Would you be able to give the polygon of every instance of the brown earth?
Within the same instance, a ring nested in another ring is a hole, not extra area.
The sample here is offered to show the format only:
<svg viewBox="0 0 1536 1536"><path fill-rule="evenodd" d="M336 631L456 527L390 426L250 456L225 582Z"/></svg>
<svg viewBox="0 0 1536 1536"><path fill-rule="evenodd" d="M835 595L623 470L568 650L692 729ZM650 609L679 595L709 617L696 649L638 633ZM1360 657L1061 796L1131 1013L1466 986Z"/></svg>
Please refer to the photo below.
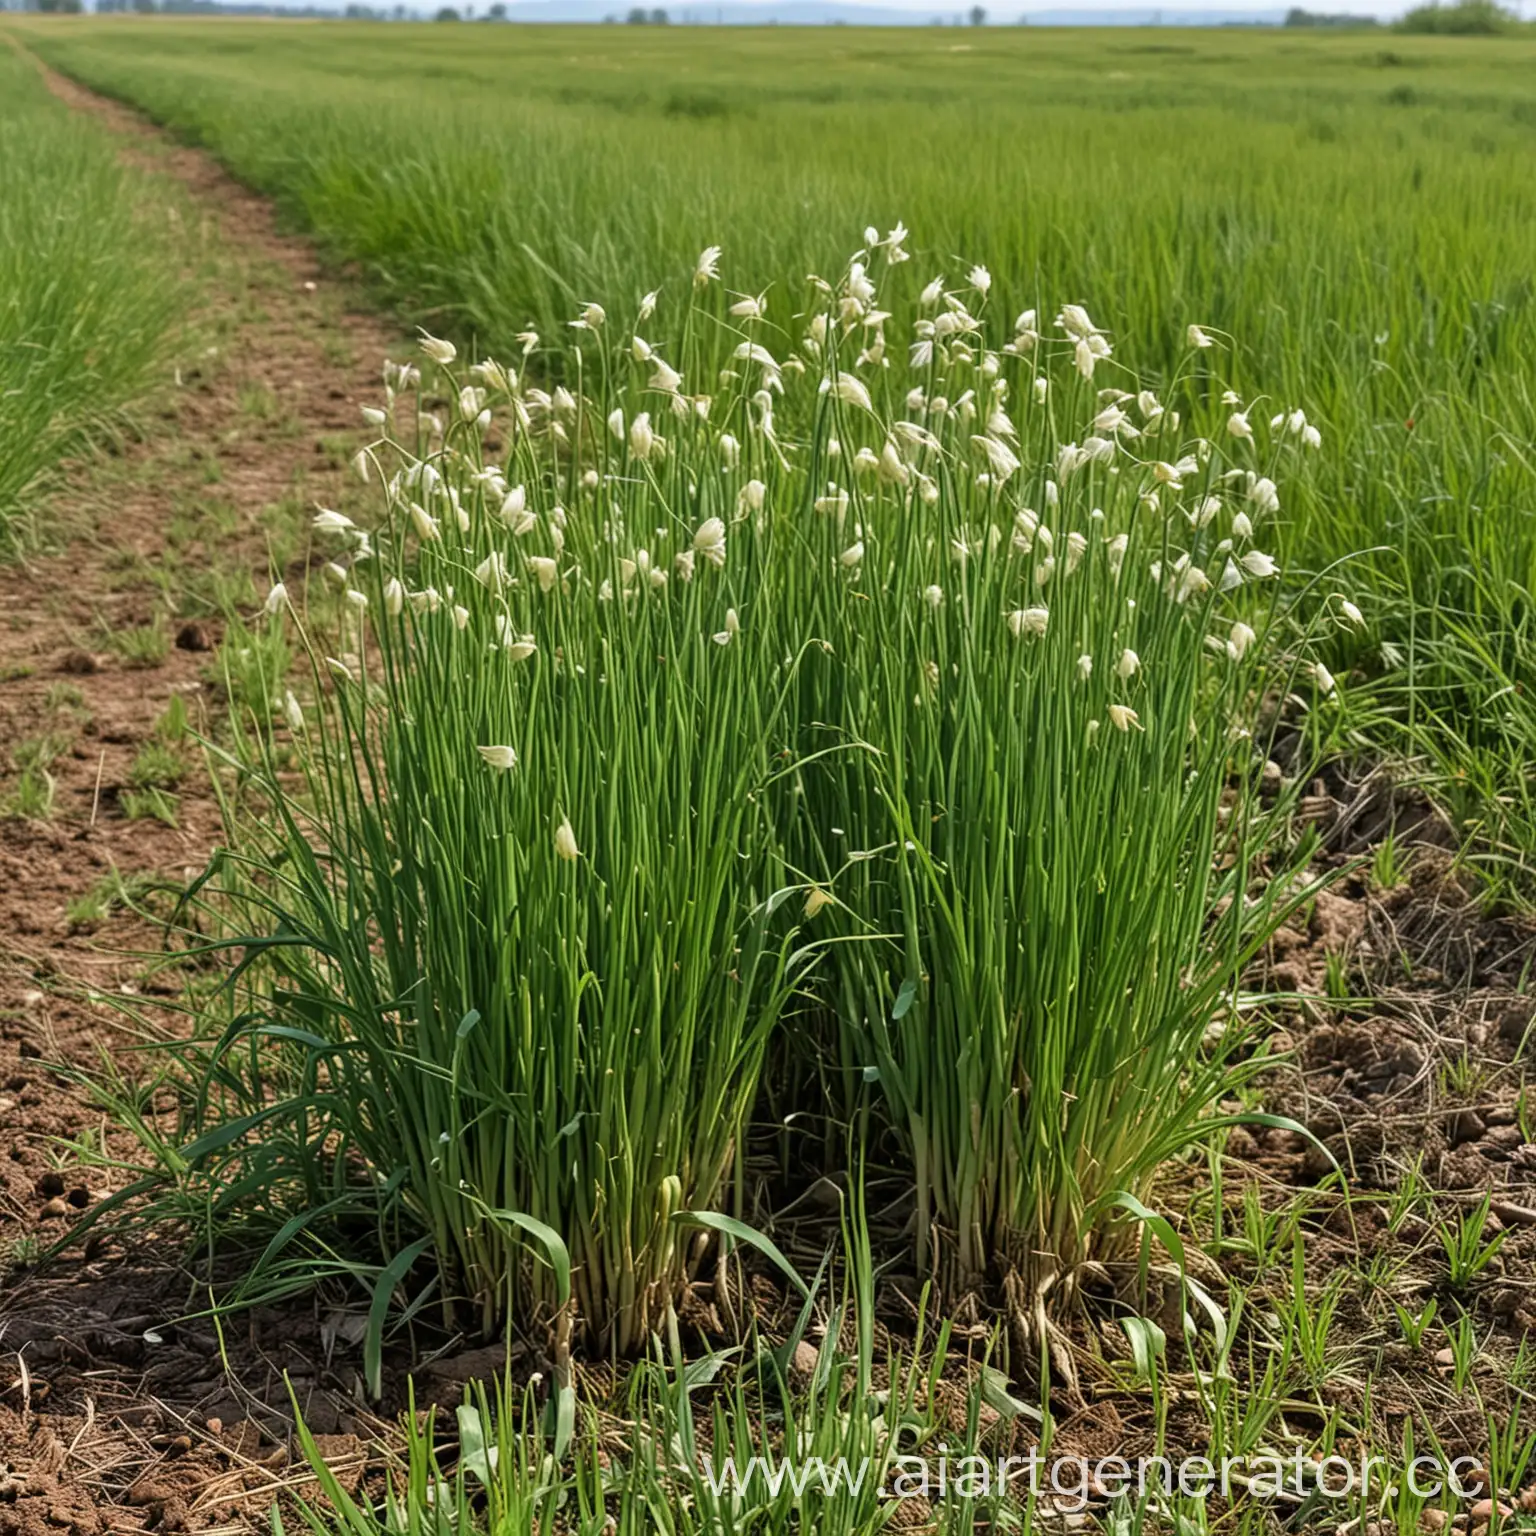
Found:
<svg viewBox="0 0 1536 1536"><path fill-rule="evenodd" d="M125 1059L125 1006L173 1003L147 959L161 943L142 876L175 884L201 868L220 837L219 811L191 749L173 797L175 824L128 815L142 791L144 749L175 735L158 726L178 697L194 723L216 720L224 699L213 659L228 609L253 614L273 564L301 579L312 504L345 505L348 460L393 334L379 319L356 312L304 243L280 233L266 204L126 109L50 75L55 94L121 137L125 159L176 186L195 304L175 385L143 405L140 436L75 467L42 510L62 549L15 574L0 597L0 805L12 805L26 754L46 740L52 814L0 817L0 1535L245 1529L264 1524L273 1492L290 1485L289 1384L343 1478L362 1476L365 1438L381 1426L361 1407L354 1313L315 1298L214 1323L176 1255L106 1240L42 1266L37 1256L132 1177L132 1147L70 1068ZM1404 870L1369 863L1346 874L1277 935L1252 979L1276 1048L1295 1055L1263 1077L1264 1107L1306 1128L1232 1130L1224 1165L1223 1232L1202 1275L1218 1297L1225 1272L1249 1285L1249 1313L1287 1303L1291 1262L1244 1249L1244 1200L1297 1221L1309 1289L1342 1286L1327 1366L1307 1403L1287 1406L1293 1430L1315 1431L1330 1410L1366 1435L1390 1434L1410 1414L1435 1428L1450 1454L1484 1451L1488 1427L1536 1383L1523 1341L1536 1322L1536 1154L1523 1104L1536 933L1527 920L1486 911L1474 879L1456 866L1432 809L1373 774L1334 773L1310 787L1299 811L1327 834L1320 868L1372 856L1395 827ZM1088 1295L1069 1335L1076 1369L1058 1381L1059 1453L1134 1454L1149 1448L1155 1413L1146 1393L1126 1386L1121 1298ZM1455 1389L1441 1326L1411 1349L1392 1320L1391 1301L1417 1313L1428 1301L1472 1318L1480 1342L1468 1389ZM438 1341L444 1356L421 1371L421 1400L450 1400L463 1381L495 1372L507 1352ZM1487 1192L1486 1237L1503 1245L1472 1281L1452 1284L1440 1229L1477 1210ZM1166 1201L1188 1234L1209 1237L1213 1202L1203 1160L1171 1171ZM835 1226L836 1199L774 1228L782 1246L811 1271ZM983 1346L1007 1303L998 1296L951 1300L959 1337ZM893 1336L908 1334L917 1282L892 1272L885 1306ZM720 1342L720 1314L706 1284L682 1320L691 1337ZM1206 1432L1200 1413L1175 1408L1168 1431L1176 1447L1198 1452ZM760 1276L752 1297L768 1327L788 1309Z"/></svg>

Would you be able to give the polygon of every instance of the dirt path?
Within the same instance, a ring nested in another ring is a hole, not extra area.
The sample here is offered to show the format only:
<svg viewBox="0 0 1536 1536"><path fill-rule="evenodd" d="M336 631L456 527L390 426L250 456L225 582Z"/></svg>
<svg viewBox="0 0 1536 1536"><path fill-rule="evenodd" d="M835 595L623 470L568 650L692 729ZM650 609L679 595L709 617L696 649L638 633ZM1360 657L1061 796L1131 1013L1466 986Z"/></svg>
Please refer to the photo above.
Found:
<svg viewBox="0 0 1536 1536"><path fill-rule="evenodd" d="M34 1273L30 1259L131 1174L82 1166L56 1138L104 1140L101 1110L46 1063L93 1063L126 1047L118 1018L90 995L138 990L155 934L120 903L145 875L178 879L203 866L219 835L218 812L179 724L217 714L222 701L213 659L227 609L250 614L264 593L273 554L291 577L308 561L307 520L315 502L339 503L360 429L359 405L375 396L382 358L399 337L377 318L350 310L346 287L326 276L308 245L278 232L271 209L199 152L180 146L135 113L44 70L54 95L120 138L126 161L171 183L185 229L186 285L196 301L174 385L143 405L141 435L112 457L76 464L44 513L63 535L58 553L5 573L0 599L0 1058L0 1534L234 1528L263 1519L285 1453L259 1429L263 1401L284 1402L283 1370L299 1372L301 1393L324 1394L312 1348L255 1322L238 1341L240 1381L227 1379L213 1332L161 1327L197 1302L147 1261L110 1250ZM339 1412L317 1400L321 1429L350 1429Z"/></svg>

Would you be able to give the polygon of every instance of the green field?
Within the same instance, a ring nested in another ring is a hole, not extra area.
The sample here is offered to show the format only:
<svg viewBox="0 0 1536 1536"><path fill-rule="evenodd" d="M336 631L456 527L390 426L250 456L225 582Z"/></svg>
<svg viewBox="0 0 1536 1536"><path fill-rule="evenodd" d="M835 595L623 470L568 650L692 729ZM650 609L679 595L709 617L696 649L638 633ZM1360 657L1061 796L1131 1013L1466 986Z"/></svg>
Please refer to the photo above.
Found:
<svg viewBox="0 0 1536 1536"><path fill-rule="evenodd" d="M187 259L175 225L174 199L148 176L127 170L100 135L50 98L31 61L0 47L0 555L31 545L50 531L35 518L37 497L63 457L121 427L167 358L167 337L183 300L164 278L166 265Z"/></svg>
<svg viewBox="0 0 1536 1536"><path fill-rule="evenodd" d="M530 324L550 336L589 298L621 309L655 286L678 285L703 244L723 245L734 289L798 295L805 272L832 270L868 226L909 225L916 277L891 296L897 323L938 256L984 262L1015 309L1081 301L1115 337L1118 353L1155 385L1171 377L1190 320L1231 336L1231 385L1308 411L1331 448L1287 499L1281 549L1290 565L1312 567L1370 548L1369 647L1338 658L1371 688L1350 691L1359 730L1426 765L1496 876L1536 845L1528 765L1536 738L1528 603L1536 568L1536 412L1529 361L1536 348L1536 100L1530 87L1536 44L1525 40L1175 32L731 31L332 26L169 22L75 25L32 32L39 53L93 85L136 102L267 192L408 319L494 353Z"/></svg>
<svg viewBox="0 0 1536 1536"><path fill-rule="evenodd" d="M223 1301L257 1306L318 1287L355 1306L355 1397L384 1397L386 1351L521 1336L539 1364L461 1411L457 1480L438 1485L429 1433L412 1426L408 1494L391 1530L876 1533L894 1518L870 1492L801 1509L777 1488L733 1499L700 1479L699 1448L893 1460L902 1446L1048 1444L1102 1404L1145 1447L1232 1453L1473 1447L1512 1501L1536 1456L1519 1414L1536 1386L1525 1306L1536 1248L1477 1182L1530 1163L1528 910L1536 891L1536 40L1275 32L421 27L130 19L21 25L39 57L206 148L422 338L364 404L351 498L312 513L312 557L281 566L262 612L230 615L223 724L210 744L228 842L181 908L191 1030L172 1039L151 1097L121 1078L99 1091L141 1144L124 1219L245 1260ZM1315 1488L1291 1501L1154 1499L1104 1518L1115 1535L1323 1529L1417 1536L1426 1501L1399 1489L1329 1507ZM939 1496L923 1510L944 1531L1064 1529L1028 1501ZM315 1530L375 1531L377 1516L335 1485ZM1468 1180L1450 1154L1493 1129L1499 1146ZM594 1386L579 1423L577 1366L640 1361ZM1412 1033L1401 1070L1369 1052Z"/></svg>

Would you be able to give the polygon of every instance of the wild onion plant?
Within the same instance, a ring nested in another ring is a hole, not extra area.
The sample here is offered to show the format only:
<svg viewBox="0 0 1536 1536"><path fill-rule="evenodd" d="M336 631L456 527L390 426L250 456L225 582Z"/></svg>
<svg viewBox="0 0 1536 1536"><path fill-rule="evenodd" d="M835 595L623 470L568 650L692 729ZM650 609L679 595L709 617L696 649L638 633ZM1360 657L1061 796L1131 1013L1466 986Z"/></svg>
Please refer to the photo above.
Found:
<svg viewBox="0 0 1536 1536"><path fill-rule="evenodd" d="M274 736L250 770L276 815L238 829L255 945L238 1017L205 1059L189 1166L216 1160L225 1184L262 1188L287 1244L319 1211L369 1193L391 1284L428 1247L439 1260L445 1302L467 1297L483 1322L558 1303L558 1280L526 1257L526 1235L570 1259L582 1325L624 1351L640 1347L689 1268L679 1213L724 1203L769 1037L806 972L837 1018L844 1061L878 1089L913 1162L921 1248L948 1231L965 1274L993 1265L1021 1272L1033 1297L1094 1252L1107 1218L1193 1130L1230 1074L1224 1051L1201 1048L1277 905L1252 893L1248 720L1275 670L1265 606L1276 565L1253 541L1278 504L1271 468L1316 439L1299 412L1257 429L1237 404L1220 408L1221 445L1190 438L1151 392L1126 390L1106 336L1072 305L1045 338L1030 311L999 330L984 268L904 294L904 230L861 250L835 282L813 277L797 314L774 298L722 293L715 247L700 256L687 302L651 293L624 327L589 302L555 357L530 333L516 370L425 338L431 372L394 364L359 469L380 506L370 527L329 509L315 517L331 594L298 619L281 585L267 605L275 630L294 623L314 662L314 698L273 700ZM876 271L916 319L911 350L887 338ZM301 790L284 777L279 735L306 769ZM529 381L542 364L567 382L549 392Z"/></svg>
<svg viewBox="0 0 1536 1536"><path fill-rule="evenodd" d="M1018 1276L1034 1306L1089 1257L1110 1255L1136 1229L1109 1219L1193 1133L1232 1078L1238 1035L1206 1049L1213 1024L1232 1011L1241 969L1276 923L1276 900L1249 892L1269 824L1255 815L1251 734L1256 700L1287 677L1270 635L1277 563L1255 542L1278 510L1277 467L1321 441L1299 410L1256 428L1235 398L1224 403L1212 440L1184 436L1178 414L1115 367L1108 339L1079 306L1065 306L1043 338L1034 310L1018 316L1010 341L991 351L978 314L991 280L978 268L955 293L937 283L925 293L899 411L877 405L847 373L825 399L819 432L825 485L804 522L827 595L817 619L835 657L817 713L874 750L826 755L807 770L805 866L822 872L816 902L840 902L877 941L836 945L832 967L848 1062L877 1082L913 1161L920 1253L931 1257L943 1232L963 1279L991 1268ZM1192 357L1210 350L1210 337L1190 327ZM839 307L860 301L857 273Z"/></svg>

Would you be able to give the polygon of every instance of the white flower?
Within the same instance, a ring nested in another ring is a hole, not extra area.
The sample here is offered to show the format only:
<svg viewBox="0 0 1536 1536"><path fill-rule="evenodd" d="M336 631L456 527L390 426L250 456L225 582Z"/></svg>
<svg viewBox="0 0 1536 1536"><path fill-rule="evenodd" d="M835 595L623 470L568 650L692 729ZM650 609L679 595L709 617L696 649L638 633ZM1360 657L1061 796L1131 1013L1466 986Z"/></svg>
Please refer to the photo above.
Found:
<svg viewBox="0 0 1536 1536"><path fill-rule="evenodd" d="M354 525L351 519L343 514L323 507L313 519L313 526L316 531L327 534L338 535L347 533L353 529Z"/></svg>
<svg viewBox="0 0 1536 1536"><path fill-rule="evenodd" d="M390 617L398 617L403 610L405 593L403 585L397 577L392 577L386 583L383 590L385 610Z"/></svg>
<svg viewBox="0 0 1536 1536"><path fill-rule="evenodd" d="M1066 572L1070 575L1077 570L1088 546L1086 537L1074 529L1067 536Z"/></svg>
<svg viewBox="0 0 1536 1536"><path fill-rule="evenodd" d="M931 584L924 589L923 598L930 608L936 610L943 604L944 595L941 587L935 584Z"/></svg>
<svg viewBox="0 0 1536 1536"><path fill-rule="evenodd" d="M1126 533L1119 533L1106 541L1106 556L1112 575L1118 577L1123 566L1124 558L1128 547L1129 537Z"/></svg>
<svg viewBox="0 0 1536 1536"><path fill-rule="evenodd" d="M378 427L385 425L387 418L386 412L379 408L366 405L360 408L365 423L371 426Z"/></svg>
<svg viewBox="0 0 1536 1536"><path fill-rule="evenodd" d="M455 605L450 612L456 628L461 631L467 628L470 616L468 610L462 605Z"/></svg>
<svg viewBox="0 0 1536 1536"><path fill-rule="evenodd" d="M1186 342L1189 347L1197 349L1205 349L1214 346L1213 339L1197 324L1189 324L1186 333Z"/></svg>
<svg viewBox="0 0 1536 1536"><path fill-rule="evenodd" d="M766 484L755 478L748 481L742 488L738 496L739 515L744 516L749 512L760 512L764 506L766 493Z"/></svg>
<svg viewBox="0 0 1536 1536"><path fill-rule="evenodd" d="M872 411L872 402L868 390L856 376L840 371L833 386L833 393L839 400L867 411Z"/></svg>
<svg viewBox="0 0 1536 1536"><path fill-rule="evenodd" d="M659 296L659 290L652 290L643 296L639 309L638 318L640 322L646 321L654 314Z"/></svg>
<svg viewBox="0 0 1536 1536"><path fill-rule="evenodd" d="M1258 477L1250 483L1247 494L1250 501L1262 514L1275 514L1281 509L1277 488L1272 480L1267 477Z"/></svg>
<svg viewBox="0 0 1536 1536"><path fill-rule="evenodd" d="M559 858L568 862L575 862L580 858L580 852L571 823L563 817L554 834L554 842L555 850Z"/></svg>
<svg viewBox="0 0 1536 1536"><path fill-rule="evenodd" d="M738 465L740 457L740 445L737 439L730 433L722 433L718 443L722 464L727 469L733 469Z"/></svg>
<svg viewBox="0 0 1536 1536"><path fill-rule="evenodd" d="M719 517L710 517L699 527L692 542L692 549L718 569L723 569L726 561L726 527Z"/></svg>
<svg viewBox="0 0 1536 1536"><path fill-rule="evenodd" d="M1107 711L1112 722L1116 728L1123 732L1128 732L1133 728L1142 729L1137 712L1131 707L1120 704L1110 704Z"/></svg>
<svg viewBox="0 0 1536 1536"><path fill-rule="evenodd" d="M1227 652L1234 661L1241 661L1248 650L1256 639L1255 631L1243 621L1236 621L1232 624L1227 645Z"/></svg>
<svg viewBox="0 0 1536 1536"><path fill-rule="evenodd" d="M1250 550L1241 557L1241 565L1248 574L1258 579L1264 579L1278 575L1279 567L1271 556L1258 550Z"/></svg>
<svg viewBox="0 0 1536 1536"><path fill-rule="evenodd" d="M748 296L731 305L728 310L729 315L736 318L753 320L762 318L766 311L766 293L755 297Z"/></svg>
<svg viewBox="0 0 1536 1536"><path fill-rule="evenodd" d="M691 548L680 552L674 557L674 568L679 579L685 582L691 581L695 573L695 553Z"/></svg>
<svg viewBox="0 0 1536 1536"><path fill-rule="evenodd" d="M1340 595L1338 599L1341 611L1346 621L1357 627L1364 627L1364 617L1362 612L1356 604Z"/></svg>
<svg viewBox="0 0 1536 1536"><path fill-rule="evenodd" d="M1140 669L1140 660L1136 652L1129 648L1124 648L1121 652L1115 666L1116 676L1123 681L1128 680Z"/></svg>
<svg viewBox="0 0 1536 1536"><path fill-rule="evenodd" d="M422 541L433 541L441 538L438 522L418 504L413 502L409 507L409 514L418 536Z"/></svg>
<svg viewBox="0 0 1536 1536"><path fill-rule="evenodd" d="M520 662L528 659L536 653L537 647L533 637L526 635L516 639L509 639L505 644L509 659L514 662Z"/></svg>
<svg viewBox="0 0 1536 1536"><path fill-rule="evenodd" d="M1083 307L1074 303L1063 306L1057 317L1057 325L1074 339L1081 340L1100 333L1094 324Z"/></svg>
<svg viewBox="0 0 1536 1536"><path fill-rule="evenodd" d="M475 568L474 575L476 580L493 592L499 593L507 583L508 575L506 564L500 552L494 551Z"/></svg>
<svg viewBox="0 0 1536 1536"><path fill-rule="evenodd" d="M1234 539L1250 539L1253 533L1252 522L1244 512L1240 511L1233 516L1232 523L1232 535Z"/></svg>
<svg viewBox="0 0 1536 1536"><path fill-rule="evenodd" d="M1086 681L1090 679L1093 671L1093 657L1089 654L1085 653L1079 656L1077 663L1077 671L1080 681Z"/></svg>
<svg viewBox="0 0 1536 1536"><path fill-rule="evenodd" d="M1025 609L1016 609L1007 616L1008 625L1015 638L1021 638L1026 635L1042 636L1046 633L1049 617L1049 610L1043 607L1033 607Z"/></svg>
<svg viewBox="0 0 1536 1536"><path fill-rule="evenodd" d="M1228 433L1234 438L1251 441L1253 436L1251 426L1246 412L1234 412L1229 418L1227 425Z"/></svg>
<svg viewBox="0 0 1536 1536"><path fill-rule="evenodd" d="M858 540L840 553L839 562L844 569L854 569L858 567L864 558L865 548L863 540Z"/></svg>
<svg viewBox="0 0 1536 1536"><path fill-rule="evenodd" d="M718 264L723 251L719 245L712 245L704 249L697 260L694 277L695 285L701 287L707 285L709 281L718 278Z"/></svg>
<svg viewBox="0 0 1536 1536"><path fill-rule="evenodd" d="M676 396L683 381L682 376L662 359L656 357L653 361L653 371L648 387L652 390Z"/></svg>
<svg viewBox="0 0 1536 1536"><path fill-rule="evenodd" d="M514 748L508 745L479 745L476 750L489 767L497 771L508 771L516 766L517 756Z"/></svg>
<svg viewBox="0 0 1536 1536"><path fill-rule="evenodd" d="M421 350L433 361L442 366L447 366L453 363L457 355L455 346L450 342L436 338L423 331L420 343Z"/></svg>
<svg viewBox="0 0 1536 1536"><path fill-rule="evenodd" d="M606 314L602 306L594 302L585 305L578 318L570 323L573 328L586 329L595 331L601 328L606 319Z"/></svg>
<svg viewBox="0 0 1536 1536"><path fill-rule="evenodd" d="M1020 461L1010 448L996 437L984 435L974 435L971 439L972 446L980 450L987 458L989 469L995 483L1001 487L1020 467Z"/></svg>
<svg viewBox="0 0 1536 1536"><path fill-rule="evenodd" d="M554 558L542 556L532 556L527 558L525 563L529 571L535 578L542 593L547 594L552 591L558 578L558 563Z"/></svg>
<svg viewBox="0 0 1536 1536"><path fill-rule="evenodd" d="M970 269L968 276L968 282L984 299L989 291L992 281L991 275L986 267L978 264Z"/></svg>
<svg viewBox="0 0 1536 1536"><path fill-rule="evenodd" d="M713 642L718 645L727 646L740 631L740 623L735 609L731 608L727 610L724 628L712 636Z"/></svg>
<svg viewBox="0 0 1536 1536"><path fill-rule="evenodd" d="M1325 698L1334 693L1336 686L1335 678L1321 662L1311 662L1310 667L1310 672L1320 692Z"/></svg>
<svg viewBox="0 0 1536 1536"><path fill-rule="evenodd" d="M623 442L625 435L625 418L622 408L615 408L606 419L606 424L610 433L616 441Z"/></svg>
<svg viewBox="0 0 1536 1536"><path fill-rule="evenodd" d="M636 458L643 461L649 457L654 447L655 436L651 427L649 413L643 412L637 414L630 426L629 433L629 442L631 451Z"/></svg>
<svg viewBox="0 0 1536 1536"><path fill-rule="evenodd" d="M263 613L267 616L273 616L282 610L288 603L289 599L285 585L280 581L274 583L263 606Z"/></svg>
<svg viewBox="0 0 1536 1536"><path fill-rule="evenodd" d="M303 729L304 721L303 712L298 700L292 691L285 691L283 709L286 720L291 730L297 732Z"/></svg>

